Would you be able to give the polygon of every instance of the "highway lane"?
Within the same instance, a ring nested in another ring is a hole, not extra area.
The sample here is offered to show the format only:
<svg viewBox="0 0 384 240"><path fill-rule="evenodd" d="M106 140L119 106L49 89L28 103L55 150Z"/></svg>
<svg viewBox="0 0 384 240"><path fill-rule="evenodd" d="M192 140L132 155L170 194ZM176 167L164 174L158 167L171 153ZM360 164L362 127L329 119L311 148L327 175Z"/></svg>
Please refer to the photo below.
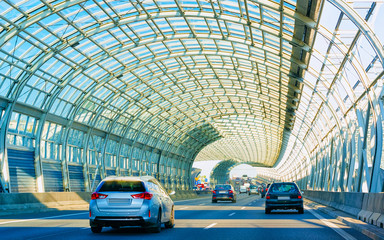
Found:
<svg viewBox="0 0 384 240"><path fill-rule="evenodd" d="M308 239L312 240L321 239L337 239L364 240L369 238L327 215L307 208L304 214L299 214L295 211L277 211L267 216L264 212L264 200L258 196L238 195L238 203L224 202L212 203L210 198L181 201L175 201L175 210L176 224L174 229L162 229L161 234L147 233L143 229L129 227L120 229L104 228L102 233L96 235L90 232L87 209L75 211L59 211L34 214L23 214L8 216L0 216L0 239L35 239L56 240L63 239L67 240L78 239L119 239L123 238L136 239L194 239L198 240L211 239L275 239L279 240L292 239Z"/></svg>

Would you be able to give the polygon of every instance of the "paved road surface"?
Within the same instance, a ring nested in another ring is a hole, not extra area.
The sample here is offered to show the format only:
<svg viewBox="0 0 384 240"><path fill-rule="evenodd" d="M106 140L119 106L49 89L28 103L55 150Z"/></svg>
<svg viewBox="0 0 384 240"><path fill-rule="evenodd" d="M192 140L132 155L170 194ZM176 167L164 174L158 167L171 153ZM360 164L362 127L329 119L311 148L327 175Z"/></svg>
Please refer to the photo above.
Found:
<svg viewBox="0 0 384 240"><path fill-rule="evenodd" d="M306 207L304 214L299 214L295 211L273 211L268 216L264 212L264 200L257 196L244 195L238 195L238 203L225 202L211 203L210 198L181 201L175 201L175 208L176 224L174 229L162 229L161 233L147 233L141 229L128 227L119 229L103 228L103 232L99 234L94 234L90 232L87 210L72 211L59 211L29 214L23 214L8 216L0 216L0 240L16 239L73 240L79 239L83 240L90 239L165 239L169 240L176 239L210 240L223 239L240 239L287 240L291 239L312 240L322 239L327 240L335 239L364 240L369 238L327 215Z"/></svg>

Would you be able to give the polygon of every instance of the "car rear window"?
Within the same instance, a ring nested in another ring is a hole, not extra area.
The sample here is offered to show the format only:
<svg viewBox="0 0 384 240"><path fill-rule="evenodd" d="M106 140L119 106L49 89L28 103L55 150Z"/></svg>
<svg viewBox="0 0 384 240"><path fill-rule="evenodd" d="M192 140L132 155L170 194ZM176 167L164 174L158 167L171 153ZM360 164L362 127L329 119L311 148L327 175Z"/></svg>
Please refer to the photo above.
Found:
<svg viewBox="0 0 384 240"><path fill-rule="evenodd" d="M139 181L128 181L115 180L111 181L105 181L102 185L98 191L101 192L109 192L113 191L128 192L145 192L146 190L144 186L143 182Z"/></svg>
<svg viewBox="0 0 384 240"><path fill-rule="evenodd" d="M231 186L229 185L216 185L215 189L218 190L230 190L231 188Z"/></svg>
<svg viewBox="0 0 384 240"><path fill-rule="evenodd" d="M269 192L272 193L297 193L298 191L298 189L295 184L291 183L275 183L270 186Z"/></svg>

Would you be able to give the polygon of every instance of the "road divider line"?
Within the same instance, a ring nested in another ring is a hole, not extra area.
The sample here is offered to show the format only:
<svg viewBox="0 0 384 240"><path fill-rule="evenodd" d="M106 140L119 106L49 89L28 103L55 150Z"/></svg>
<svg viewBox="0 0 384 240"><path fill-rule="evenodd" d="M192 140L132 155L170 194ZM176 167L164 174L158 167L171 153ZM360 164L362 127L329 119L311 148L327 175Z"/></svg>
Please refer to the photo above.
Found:
<svg viewBox="0 0 384 240"><path fill-rule="evenodd" d="M179 210L183 210L188 208L190 207L182 207L184 208L180 208Z"/></svg>
<svg viewBox="0 0 384 240"><path fill-rule="evenodd" d="M243 207L240 209L245 209L247 207Z"/></svg>
<svg viewBox="0 0 384 240"><path fill-rule="evenodd" d="M27 219L17 220L5 222L0 222L0 225L8 224L10 223L14 223L30 221L40 220L56 218L72 216L84 214L88 214L88 210L87 212L77 213L71 214L59 215L47 217L39 218Z"/></svg>
<svg viewBox="0 0 384 240"><path fill-rule="evenodd" d="M330 221L314 211L314 210L311 209L306 207L306 211L307 210L313 215L316 217L325 224L337 233L342 237L347 240L357 240L357 239L353 237L353 236L346 232Z"/></svg>
<svg viewBox="0 0 384 240"><path fill-rule="evenodd" d="M217 223L213 223L208 226L203 229L209 229L215 226Z"/></svg>
<svg viewBox="0 0 384 240"><path fill-rule="evenodd" d="M228 215L231 216L232 216L236 214L235 212L230 214Z"/></svg>

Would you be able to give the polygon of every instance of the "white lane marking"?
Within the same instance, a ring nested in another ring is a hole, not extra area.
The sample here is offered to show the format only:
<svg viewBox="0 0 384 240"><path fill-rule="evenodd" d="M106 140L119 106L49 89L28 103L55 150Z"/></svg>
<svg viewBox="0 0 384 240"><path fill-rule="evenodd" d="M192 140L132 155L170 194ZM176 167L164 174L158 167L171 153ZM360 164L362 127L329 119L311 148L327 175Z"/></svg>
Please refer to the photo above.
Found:
<svg viewBox="0 0 384 240"><path fill-rule="evenodd" d="M313 210L309 208L306 208L309 212L320 220L337 233L342 237L347 240L358 240L351 235L340 228L336 225L331 222L327 219L324 218L324 217L317 213Z"/></svg>
<svg viewBox="0 0 384 240"><path fill-rule="evenodd" d="M200 204L198 205L201 206L205 205L205 203L204 203Z"/></svg>
<svg viewBox="0 0 384 240"><path fill-rule="evenodd" d="M227 216L232 216L236 214L235 212L230 214Z"/></svg>
<svg viewBox="0 0 384 240"><path fill-rule="evenodd" d="M183 210L188 208L190 207L182 207L184 208L180 208L179 210Z"/></svg>
<svg viewBox="0 0 384 240"><path fill-rule="evenodd" d="M211 224L208 226L203 229L209 229L215 226L217 223L212 223L214 224Z"/></svg>
<svg viewBox="0 0 384 240"><path fill-rule="evenodd" d="M243 207L240 209L245 209L247 207Z"/></svg>
<svg viewBox="0 0 384 240"><path fill-rule="evenodd" d="M191 201L192 202L195 200L200 200L211 199L211 197L202 197L200 198L191 199L181 200L177 200L173 201L174 203L185 202Z"/></svg>
<svg viewBox="0 0 384 240"><path fill-rule="evenodd" d="M84 212L80 213L68 214L63 215L59 215L47 217L39 218L27 219L17 220L5 222L1 222L0 225L2 225L12 223L22 222L31 221L40 220L56 218L63 217L79 215L84 214L88 214L88 212Z"/></svg>

